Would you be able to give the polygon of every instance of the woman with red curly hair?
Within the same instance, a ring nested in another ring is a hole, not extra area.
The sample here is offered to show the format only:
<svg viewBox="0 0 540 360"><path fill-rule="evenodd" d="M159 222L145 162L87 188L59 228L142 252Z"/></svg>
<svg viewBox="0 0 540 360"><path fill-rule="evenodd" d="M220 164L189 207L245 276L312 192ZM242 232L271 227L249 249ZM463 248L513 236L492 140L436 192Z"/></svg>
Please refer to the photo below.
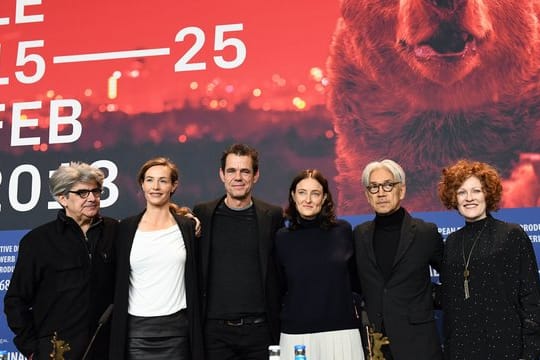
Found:
<svg viewBox="0 0 540 360"><path fill-rule="evenodd" d="M443 285L442 303L444 312L445 359L473 360L502 359L537 359L540 354L540 284L536 259L530 239L519 225L504 222L491 217L491 212L498 210L502 192L501 178L496 169L485 163L467 160L460 161L444 169L438 187L439 197L446 208L457 210L465 221L465 226L447 237L440 279Z"/></svg>

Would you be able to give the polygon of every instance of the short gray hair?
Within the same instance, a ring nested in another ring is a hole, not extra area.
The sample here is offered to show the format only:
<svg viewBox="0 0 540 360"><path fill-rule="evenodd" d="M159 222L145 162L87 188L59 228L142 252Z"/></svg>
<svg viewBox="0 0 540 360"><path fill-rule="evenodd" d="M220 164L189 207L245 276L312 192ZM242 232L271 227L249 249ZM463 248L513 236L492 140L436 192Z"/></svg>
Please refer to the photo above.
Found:
<svg viewBox="0 0 540 360"><path fill-rule="evenodd" d="M102 188L104 178L104 174L99 168L93 167L86 163L80 162L72 162L68 165L60 166L51 176L49 180L49 190L53 197L56 197L63 194L67 194L77 182L96 182L99 188Z"/></svg>
<svg viewBox="0 0 540 360"><path fill-rule="evenodd" d="M374 161L367 164L363 171L362 176L362 183L365 187L369 185L369 179L372 172L377 169L385 169L389 171L393 175L394 181L398 181L403 184L405 184L406 177L403 168L396 162L389 159L385 159L381 161Z"/></svg>

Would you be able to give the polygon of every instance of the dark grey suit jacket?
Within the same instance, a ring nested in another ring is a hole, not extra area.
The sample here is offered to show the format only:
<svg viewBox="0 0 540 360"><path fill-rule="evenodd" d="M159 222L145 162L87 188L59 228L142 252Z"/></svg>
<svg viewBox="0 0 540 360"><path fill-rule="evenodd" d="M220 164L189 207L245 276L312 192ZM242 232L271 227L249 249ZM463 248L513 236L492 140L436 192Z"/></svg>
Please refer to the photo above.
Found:
<svg viewBox="0 0 540 360"><path fill-rule="evenodd" d="M355 227L353 234L358 272L369 318L376 330L380 331L384 323L385 333L390 339L393 356L397 360L429 360L442 358L440 343L436 328L433 307L432 288L429 265L439 271L443 254L443 241L435 225L412 217L405 211L400 240L393 264L392 274L386 283L376 260L373 244L375 225L374 221L369 221Z"/></svg>
<svg viewBox="0 0 540 360"><path fill-rule="evenodd" d="M277 206L271 205L260 200L253 198L253 202L255 209L257 219L259 248L259 262L261 269L261 281L265 297L265 305L268 321L274 342L277 343L279 338L280 289L275 256L274 245L275 235L278 229L283 226L283 218L282 209ZM205 203L196 205L193 210L194 213L201 222L202 230L201 236L196 243L199 247L200 281L203 319L207 318L206 317L209 268L212 238L212 222L215 211L220 202L225 198L224 197Z"/></svg>

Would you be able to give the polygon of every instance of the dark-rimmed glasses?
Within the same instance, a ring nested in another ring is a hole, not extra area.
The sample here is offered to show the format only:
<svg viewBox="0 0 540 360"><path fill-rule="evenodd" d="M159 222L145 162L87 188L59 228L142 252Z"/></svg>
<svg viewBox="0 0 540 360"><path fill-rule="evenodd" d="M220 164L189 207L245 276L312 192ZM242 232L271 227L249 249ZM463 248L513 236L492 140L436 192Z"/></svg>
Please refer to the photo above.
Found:
<svg viewBox="0 0 540 360"><path fill-rule="evenodd" d="M103 190L100 188L95 188L93 189L82 189L74 191L68 191L68 193L72 193L77 195L83 199L89 198L88 197L91 192L96 198L101 197Z"/></svg>
<svg viewBox="0 0 540 360"><path fill-rule="evenodd" d="M370 194L376 194L378 193L380 188L385 192L390 192L393 190L394 186L400 183L401 182L398 181L394 182L387 182L380 184L375 183L369 184L366 188Z"/></svg>

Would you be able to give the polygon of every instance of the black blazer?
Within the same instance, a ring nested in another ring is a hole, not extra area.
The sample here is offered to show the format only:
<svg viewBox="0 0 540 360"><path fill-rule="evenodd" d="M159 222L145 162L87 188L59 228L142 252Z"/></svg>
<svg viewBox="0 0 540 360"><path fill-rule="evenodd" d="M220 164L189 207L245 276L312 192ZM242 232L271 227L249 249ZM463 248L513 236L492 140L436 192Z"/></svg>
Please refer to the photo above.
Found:
<svg viewBox="0 0 540 360"><path fill-rule="evenodd" d="M442 358L440 343L434 318L432 289L429 265L439 271L443 254L443 241L435 225L412 217L405 211L400 240L394 261L391 276L386 283L382 273L377 264L373 244L375 224L372 220L356 226L353 233L358 272L369 318L376 330L380 331L384 321L385 333L390 339L393 356L397 360L408 359L429 360Z"/></svg>
<svg viewBox="0 0 540 360"><path fill-rule="evenodd" d="M117 271L111 334L110 359L121 360L126 359L126 345L128 317L129 276L130 272L130 255L134 236L144 212L138 215L122 220L120 224L116 251L117 257ZM185 279L187 303L187 312L189 325L191 356L193 360L203 359L204 355L202 336L202 330L200 318L200 306L198 284L197 266L194 242L195 225L194 221L186 217L174 215L182 234L186 249L187 255L185 267Z"/></svg>
<svg viewBox="0 0 540 360"><path fill-rule="evenodd" d="M280 329L279 325L280 303L280 289L276 263L274 245L275 235L278 229L282 227L283 223L282 209L277 206L271 205L254 198L253 202L255 209L258 224L259 256L259 261L261 268L262 282L265 298L265 304L266 312L273 340L276 344L279 340L279 333ZM200 258L199 262L201 280L200 278L203 322L206 318L209 265L211 248L212 234L212 222L215 211L219 203L223 201L224 197L212 201L196 205L193 210L194 213L201 222L202 228L202 233L196 244L200 247L199 252Z"/></svg>

